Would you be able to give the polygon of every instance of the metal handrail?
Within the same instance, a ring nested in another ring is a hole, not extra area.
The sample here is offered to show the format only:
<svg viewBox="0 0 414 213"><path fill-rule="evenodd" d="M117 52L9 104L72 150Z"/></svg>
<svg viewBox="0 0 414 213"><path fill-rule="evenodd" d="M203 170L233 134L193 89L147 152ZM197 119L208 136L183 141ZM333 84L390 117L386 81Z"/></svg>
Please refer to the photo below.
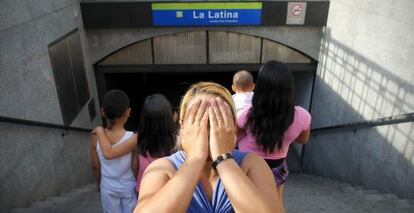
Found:
<svg viewBox="0 0 414 213"><path fill-rule="evenodd" d="M408 122L414 122L414 113L406 113L408 114L403 114L376 119L368 121L353 122L344 124L322 127L311 129L311 133L314 134L325 132L336 131L341 130L354 129L352 130L363 128L378 126L393 124ZM77 127L66 126L57 124L35 121L28 120L15 118L0 116L0 122L4 122L18 124L28 125L32 126L52 128L66 130L71 130L88 132L92 131L92 129Z"/></svg>
<svg viewBox="0 0 414 213"><path fill-rule="evenodd" d="M8 117L0 116L0 122L4 122L16 124L29 125L31 126L42 127L52 128L66 130L72 130L79 131L88 132L92 131L92 129L77 127L66 126L57 124L42 122L38 121L34 121L22 119Z"/></svg>
<svg viewBox="0 0 414 213"><path fill-rule="evenodd" d="M406 113L408 114L403 114L375 119L367 121L354 122L343 124L324 127L322 127L311 129L311 133L316 134L324 132L328 132L342 130L347 130L351 129L354 130L362 128L372 127L385 125L402 123L407 122L413 122L414 120L414 113Z"/></svg>

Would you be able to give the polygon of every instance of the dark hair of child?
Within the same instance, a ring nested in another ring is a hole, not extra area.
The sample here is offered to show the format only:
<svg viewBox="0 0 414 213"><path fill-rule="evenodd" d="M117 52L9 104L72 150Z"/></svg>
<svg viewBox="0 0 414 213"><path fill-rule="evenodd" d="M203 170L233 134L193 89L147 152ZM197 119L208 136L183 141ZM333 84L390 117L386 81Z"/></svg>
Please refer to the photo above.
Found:
<svg viewBox="0 0 414 213"><path fill-rule="evenodd" d="M128 96L123 91L119 90L110 90L110 91L106 93L103 99L103 105L102 109L106 120L108 130L109 128L110 130L116 119L122 117L122 116L130 106L130 104Z"/></svg>
<svg viewBox="0 0 414 213"><path fill-rule="evenodd" d="M138 142L137 146L141 153L145 158L148 154L153 158L163 157L164 156L169 155L175 146L176 138L176 128L173 117L173 110L171 105L169 101L163 95L159 94L154 94L149 96L145 99L141 113L139 126L138 129Z"/></svg>

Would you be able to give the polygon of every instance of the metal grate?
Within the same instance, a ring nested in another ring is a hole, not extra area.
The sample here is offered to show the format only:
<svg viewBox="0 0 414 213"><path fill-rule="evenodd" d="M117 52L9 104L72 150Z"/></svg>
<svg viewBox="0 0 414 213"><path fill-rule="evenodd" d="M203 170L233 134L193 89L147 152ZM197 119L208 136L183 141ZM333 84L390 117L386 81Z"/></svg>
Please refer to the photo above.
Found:
<svg viewBox="0 0 414 213"><path fill-rule="evenodd" d="M286 63L310 63L311 59L304 55L288 47L273 41L267 39L263 39L263 49L262 62L265 62L271 60L275 60L280 61Z"/></svg>
<svg viewBox="0 0 414 213"><path fill-rule="evenodd" d="M152 64L152 58L151 41L152 40L148 39L147 40L141 41L131 45L114 53L105 59L99 64L101 65L123 65L146 64Z"/></svg>
<svg viewBox="0 0 414 213"><path fill-rule="evenodd" d="M165 36L157 37L153 38L154 46L154 60L155 64L206 64L206 31L200 31L198 32L191 32L179 33Z"/></svg>
<svg viewBox="0 0 414 213"><path fill-rule="evenodd" d="M270 40L258 37L234 32L218 31L208 31L208 37L206 31L199 31L195 32L187 32L165 35L141 41L121 49L104 59L99 65L138 65L157 64L161 65L166 64L257 64L265 62L269 60L276 60L288 63L311 63L311 59L305 55L297 51L286 46Z"/></svg>
<svg viewBox="0 0 414 213"><path fill-rule="evenodd" d="M217 31L209 31L209 62L212 64L216 64L253 63L260 63L261 38L238 33Z"/></svg>

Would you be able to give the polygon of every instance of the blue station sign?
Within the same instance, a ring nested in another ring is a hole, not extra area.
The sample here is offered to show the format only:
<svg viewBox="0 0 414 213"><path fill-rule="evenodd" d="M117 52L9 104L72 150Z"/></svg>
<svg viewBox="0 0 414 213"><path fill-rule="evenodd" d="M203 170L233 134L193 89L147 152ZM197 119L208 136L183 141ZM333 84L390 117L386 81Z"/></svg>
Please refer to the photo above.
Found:
<svg viewBox="0 0 414 213"><path fill-rule="evenodd" d="M262 7L262 2L256 2L197 2L195 3L152 3L152 20L154 26L200 26L223 25L261 25Z"/></svg>

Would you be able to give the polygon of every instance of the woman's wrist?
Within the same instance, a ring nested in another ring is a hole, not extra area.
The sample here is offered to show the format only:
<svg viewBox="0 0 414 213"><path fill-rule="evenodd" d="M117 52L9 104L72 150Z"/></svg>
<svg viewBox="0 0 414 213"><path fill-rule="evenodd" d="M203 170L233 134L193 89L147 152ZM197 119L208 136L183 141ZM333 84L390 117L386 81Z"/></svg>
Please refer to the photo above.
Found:
<svg viewBox="0 0 414 213"><path fill-rule="evenodd" d="M216 169L217 166L224 161L228 160L229 159L233 159L232 153L228 152L217 156L213 161L212 164L212 168L215 169Z"/></svg>
<svg viewBox="0 0 414 213"><path fill-rule="evenodd" d="M211 152L211 156L210 154L212 161L214 161L220 156L224 154L229 153L231 154L233 150L224 150L222 151L217 151Z"/></svg>
<svg viewBox="0 0 414 213"><path fill-rule="evenodd" d="M221 175L225 172L229 171L229 165L231 168L231 165L237 165L236 160L235 162L234 158L229 158L221 162L217 165L215 170L220 174L218 175L222 174Z"/></svg>
<svg viewBox="0 0 414 213"><path fill-rule="evenodd" d="M205 158L197 156L192 156L190 157L189 157L185 160L186 164L191 165L204 165L206 161Z"/></svg>

